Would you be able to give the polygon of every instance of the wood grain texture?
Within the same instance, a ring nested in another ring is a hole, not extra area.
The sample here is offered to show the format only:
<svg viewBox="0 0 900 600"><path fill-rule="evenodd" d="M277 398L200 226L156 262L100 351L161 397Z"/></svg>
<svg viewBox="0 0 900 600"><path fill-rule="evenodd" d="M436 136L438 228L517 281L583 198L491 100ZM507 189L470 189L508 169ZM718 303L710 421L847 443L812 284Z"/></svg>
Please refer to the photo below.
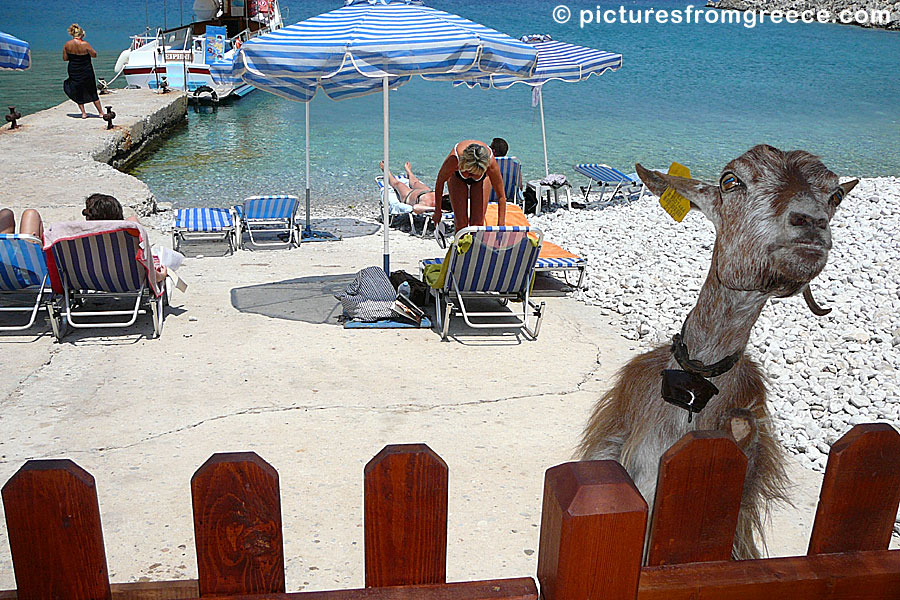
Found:
<svg viewBox="0 0 900 600"><path fill-rule="evenodd" d="M3 486L2 493L10 548L16 579L18 598L22 600L40 600L62 598L69 600L107 600L111 597L97 494L93 477L72 460L30 460Z"/></svg>
<svg viewBox="0 0 900 600"><path fill-rule="evenodd" d="M809 555L839 552L886 550L889 546L893 525L900 501L900 435L890 424L858 424L832 446L825 472L808 551Z"/></svg>
<svg viewBox="0 0 900 600"><path fill-rule="evenodd" d="M653 566L657 565L728 560L731 554L748 461L729 434L719 431L695 431L688 434L671 447L661 458L656 496L651 520L647 564Z"/></svg>
<svg viewBox="0 0 900 600"><path fill-rule="evenodd" d="M304 600L486 600L537 600L537 590L533 579L529 578L506 579L421 586L374 588L282 594L268 594L249 596L233 596L228 598L260 600L266 599L279 600L295 599ZM196 579L158 582L112 584L113 600L175 600L200 598ZM0 592L0 600L17 600L15 591Z"/></svg>
<svg viewBox="0 0 900 600"><path fill-rule="evenodd" d="M895 600L900 597L900 550L838 554L755 560L686 564L643 568L637 600Z"/></svg>
<svg viewBox="0 0 900 600"><path fill-rule="evenodd" d="M279 482L277 471L253 452L215 454L192 476L191 485L200 595L205 597L232 594L284 593L285 589L284 560Z"/></svg>
<svg viewBox="0 0 900 600"><path fill-rule="evenodd" d="M445 583L446 577L448 483L448 468L444 461L425 444L388 445L366 465L364 472L365 587L436 584Z"/></svg>
<svg viewBox="0 0 900 600"><path fill-rule="evenodd" d="M545 479L537 575L544 600L582 600L587 598L609 600L632 600L635 596L639 579L648 507L626 472L616 461L582 461L566 463L552 468L546 472Z"/></svg>
<svg viewBox="0 0 900 600"><path fill-rule="evenodd" d="M530 578L514 578L482 581L429 585L385 587L369 587L361 589L291 593L287 594L269 594L250 596L224 596L221 600L537 600L537 591L534 581Z"/></svg>

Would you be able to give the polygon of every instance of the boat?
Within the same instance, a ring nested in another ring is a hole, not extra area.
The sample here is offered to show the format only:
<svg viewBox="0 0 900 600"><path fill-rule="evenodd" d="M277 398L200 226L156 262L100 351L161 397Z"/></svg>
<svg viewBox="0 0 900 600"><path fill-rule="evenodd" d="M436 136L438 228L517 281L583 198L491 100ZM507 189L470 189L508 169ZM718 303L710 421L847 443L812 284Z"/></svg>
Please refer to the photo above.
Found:
<svg viewBox="0 0 900 600"><path fill-rule="evenodd" d="M148 30L131 37L131 46L120 54L116 67L117 74L124 73L128 86L153 89L175 89L187 91L191 100L216 102L241 97L255 89L234 74L234 59L242 43L259 35L279 29L283 26L280 8L277 0L195 0L193 5L194 21L189 24L169 29L158 29L154 35Z"/></svg>

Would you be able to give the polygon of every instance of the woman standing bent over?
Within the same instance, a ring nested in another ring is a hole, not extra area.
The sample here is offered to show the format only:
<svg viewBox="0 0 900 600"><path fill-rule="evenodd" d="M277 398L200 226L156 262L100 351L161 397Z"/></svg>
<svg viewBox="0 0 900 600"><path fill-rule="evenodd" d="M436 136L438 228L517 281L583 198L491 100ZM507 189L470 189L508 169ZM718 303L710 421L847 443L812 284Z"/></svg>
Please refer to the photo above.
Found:
<svg viewBox="0 0 900 600"><path fill-rule="evenodd" d="M447 184L451 203L454 212L456 232L466 227L484 225L484 221L488 198L484 192L483 181L487 176L498 199L498 225L505 226L506 200L502 178L499 167L490 148L483 142L475 140L465 140L455 145L439 170L434 192L436 198L442 197L445 183ZM433 219L436 225L441 219L441 208L439 204L435 208Z"/></svg>

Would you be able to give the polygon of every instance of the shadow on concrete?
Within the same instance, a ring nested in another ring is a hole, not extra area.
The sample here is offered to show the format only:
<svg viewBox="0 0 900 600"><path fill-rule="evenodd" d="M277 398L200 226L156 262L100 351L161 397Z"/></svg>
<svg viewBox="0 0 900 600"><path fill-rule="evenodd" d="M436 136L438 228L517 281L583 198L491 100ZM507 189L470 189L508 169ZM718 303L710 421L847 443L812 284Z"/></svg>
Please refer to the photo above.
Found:
<svg viewBox="0 0 900 600"><path fill-rule="evenodd" d="M344 310L335 296L344 290L355 277L355 273L334 275L314 276L231 289L231 299L233 307L242 312L262 315L274 318L320 324L331 324L341 326L337 320Z"/></svg>

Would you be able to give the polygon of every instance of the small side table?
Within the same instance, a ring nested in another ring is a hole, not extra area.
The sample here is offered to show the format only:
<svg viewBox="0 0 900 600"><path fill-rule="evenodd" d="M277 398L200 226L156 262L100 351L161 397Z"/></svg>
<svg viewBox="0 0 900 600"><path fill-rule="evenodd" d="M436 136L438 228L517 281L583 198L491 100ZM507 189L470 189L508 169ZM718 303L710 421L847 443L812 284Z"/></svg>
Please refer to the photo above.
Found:
<svg viewBox="0 0 900 600"><path fill-rule="evenodd" d="M564 189L566 194L566 200L567 208L571 210L571 185L567 184L557 187L542 185L540 180L530 180L527 185L534 188L537 200L536 210L535 215L540 215L544 191L547 193L547 202L550 203L550 193L552 192L554 196L554 201L558 203L559 201L558 195L559 189Z"/></svg>

